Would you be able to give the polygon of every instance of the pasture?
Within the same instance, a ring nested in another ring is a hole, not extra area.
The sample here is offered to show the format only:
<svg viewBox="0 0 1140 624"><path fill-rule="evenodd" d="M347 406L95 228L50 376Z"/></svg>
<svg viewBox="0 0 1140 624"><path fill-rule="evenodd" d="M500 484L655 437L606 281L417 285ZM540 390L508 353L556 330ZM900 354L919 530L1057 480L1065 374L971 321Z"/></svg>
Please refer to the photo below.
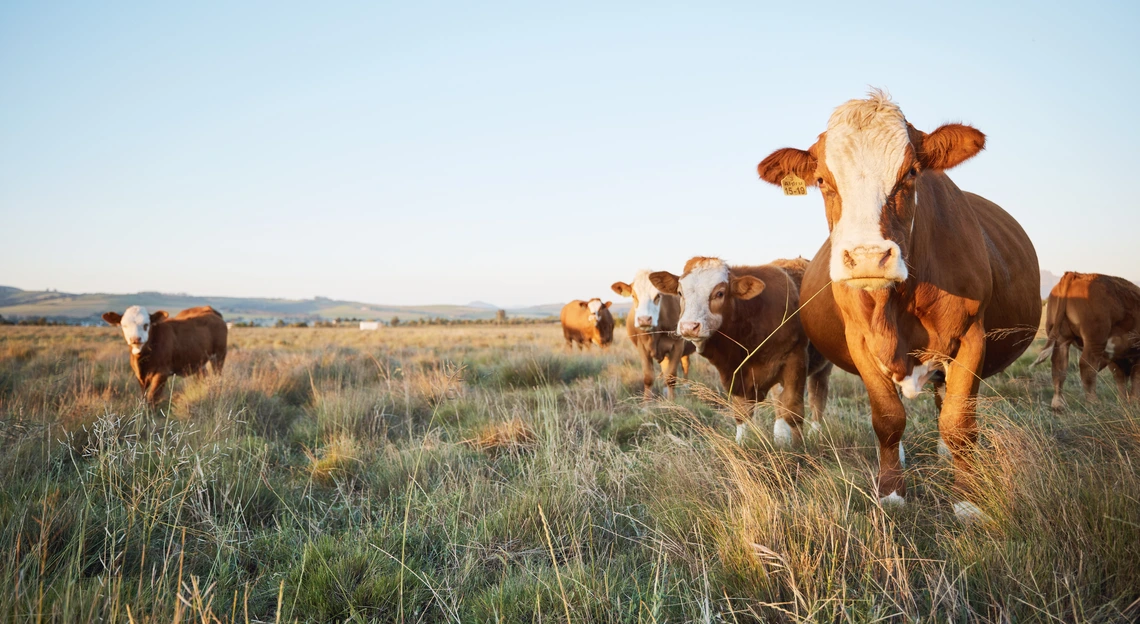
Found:
<svg viewBox="0 0 1140 624"><path fill-rule="evenodd" d="M154 413L145 410L118 328L0 327L0 584L0 619L23 622L401 621L406 622L867 622L888 621L989 622L1126 622L1140 615L1140 410L1120 403L1107 373L1101 375L1099 404L1085 404L1071 375L1068 412L1049 411L1049 366L1027 369L1041 344L982 386L978 466L988 493L978 501L992 521L963 526L951 512L949 467L938 455L934 407L929 393L907 404L908 503L902 508L880 508L873 491L877 449L860 380L838 371L833 379L826 427L795 452L771 448L772 410L761 409L742 449L732 442L732 420L719 408L717 374L699 355L676 401L641 402L640 368L621 326L609 351L565 352L558 325L403 327L371 332L341 329L233 329L223 376L174 380L171 395Z"/></svg>

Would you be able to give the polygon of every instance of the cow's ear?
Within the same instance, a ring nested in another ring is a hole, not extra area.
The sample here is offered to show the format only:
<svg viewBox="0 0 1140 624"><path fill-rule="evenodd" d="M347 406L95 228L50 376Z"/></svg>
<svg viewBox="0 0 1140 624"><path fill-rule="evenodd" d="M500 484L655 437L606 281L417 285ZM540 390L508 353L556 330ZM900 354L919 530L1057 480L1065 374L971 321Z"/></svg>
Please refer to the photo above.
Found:
<svg viewBox="0 0 1140 624"><path fill-rule="evenodd" d="M757 277L747 275L731 279L729 287L732 293L737 299L747 300L751 299L761 294L765 288L765 283Z"/></svg>
<svg viewBox="0 0 1140 624"><path fill-rule="evenodd" d="M167 319L168 315L166 311L160 311L153 312L150 316L150 322L152 325L163 321Z"/></svg>
<svg viewBox="0 0 1140 624"><path fill-rule="evenodd" d="M611 301L607 301L604 303L604 307L608 309L609 308L610 308L613 302Z"/></svg>
<svg viewBox="0 0 1140 624"><path fill-rule="evenodd" d="M588 302L584 301L578 301L579 307L580 307L584 309L588 309Z"/></svg>
<svg viewBox="0 0 1140 624"><path fill-rule="evenodd" d="M962 124L946 124L927 134L922 134L922 141L918 156L923 169L942 170L950 169L971 158L985 148L985 135L973 127Z"/></svg>
<svg viewBox="0 0 1140 624"><path fill-rule="evenodd" d="M612 284L611 289L617 294L624 297L628 297L632 296L632 289L630 285L626 283L618 281Z"/></svg>
<svg viewBox="0 0 1140 624"><path fill-rule="evenodd" d="M782 148L772 153L762 160L757 168L760 178L765 181L778 186L788 174L794 174L805 181L807 186L816 186L816 180L817 158L808 151L794 148Z"/></svg>
<svg viewBox="0 0 1140 624"><path fill-rule="evenodd" d="M678 294L679 284L679 278L676 276L666 271L654 272L649 274L649 281L660 291L667 294L674 295Z"/></svg>
<svg viewBox="0 0 1140 624"><path fill-rule="evenodd" d="M116 312L111 311L103 314L102 317L104 321L113 326L119 326L123 316Z"/></svg>

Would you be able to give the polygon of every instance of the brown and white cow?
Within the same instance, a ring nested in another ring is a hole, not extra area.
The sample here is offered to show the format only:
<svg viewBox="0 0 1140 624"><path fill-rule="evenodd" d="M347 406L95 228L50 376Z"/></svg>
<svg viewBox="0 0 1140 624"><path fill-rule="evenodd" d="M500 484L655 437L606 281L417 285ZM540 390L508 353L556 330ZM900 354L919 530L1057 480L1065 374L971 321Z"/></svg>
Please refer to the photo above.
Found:
<svg viewBox="0 0 1140 624"><path fill-rule="evenodd" d="M801 425L804 419L804 391L810 377L809 395L816 424L822 422L832 365L811 347L796 312L800 298L798 285L807 261L780 260L787 270L775 263L762 266L729 266L718 258L694 257L687 262L680 277L664 271L652 273L649 280L662 292L681 296L681 312L677 327L679 335L696 345L697 351L712 363L735 404L733 413L737 422L736 441L742 443L746 423L755 404L763 400L774 386L780 385L773 439L778 446L794 446L802 441Z"/></svg>
<svg viewBox="0 0 1140 624"><path fill-rule="evenodd" d="M120 327L131 350L131 366L149 403L154 404L168 378L173 375L187 375L200 373L208 362L215 373L220 373L224 365L227 347L227 326L220 313L208 306L187 309L170 319L164 310L149 314L143 306L131 306L121 315L115 312L107 312L101 316L108 324Z"/></svg>
<svg viewBox="0 0 1140 624"><path fill-rule="evenodd" d="M680 302L676 296L662 293L651 283L648 270L639 270L632 283L616 282L610 288L621 296L633 298L633 305L627 316L627 332L642 361L643 373L644 395L646 399L652 398L652 387L656 375L654 362L660 362L666 385L666 396L673 399L677 369L680 364L686 379L689 372L689 355L695 351L695 347L675 334L680 311Z"/></svg>
<svg viewBox="0 0 1140 624"><path fill-rule="evenodd" d="M609 309L612 303L608 301L604 303L596 297L588 301L576 300L565 305L560 316L566 347L571 348L576 344L579 349L588 348L593 344L606 348L613 342L614 320Z"/></svg>
<svg viewBox="0 0 1140 624"><path fill-rule="evenodd" d="M1047 344L1034 365L1051 355L1054 392L1051 407L1058 410L1064 407L1062 392L1067 372L1070 346L1076 346L1080 351L1079 369L1082 385L1088 400L1095 400L1096 374L1107 366L1111 370L1122 398L1140 398L1140 287L1122 278L1092 273L1067 272L1051 291L1047 302L1046 319Z"/></svg>
<svg viewBox="0 0 1140 624"><path fill-rule="evenodd" d="M832 113L826 130L808 150L785 148L768 155L757 167L762 180L779 185L790 173L821 189L830 235L810 264L801 289L804 300L820 292L800 313L809 338L831 362L862 377L870 398L873 426L880 445L878 493L883 502L902 503L906 493L900 446L907 415L898 393L913 398L937 369L945 370L946 390L939 416L940 435L954 457L959 517L980 516L980 510L967 500L973 488L969 456L977 437L975 400L980 380L1006 368L1028 348L1040 320L1038 261L1032 244L1021 226L995 203L961 190L943 172L977 154L984 147L985 135L970 126L949 123L927 134L910 126L899 107L880 91L873 91L868 99L847 101Z"/></svg>

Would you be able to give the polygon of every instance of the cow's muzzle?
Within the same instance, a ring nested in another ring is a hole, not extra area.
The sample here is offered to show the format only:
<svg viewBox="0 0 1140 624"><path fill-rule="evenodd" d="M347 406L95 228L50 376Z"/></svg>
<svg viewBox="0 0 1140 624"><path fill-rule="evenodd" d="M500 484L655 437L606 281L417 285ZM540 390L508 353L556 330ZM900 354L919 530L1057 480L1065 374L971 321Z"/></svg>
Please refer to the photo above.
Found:
<svg viewBox="0 0 1140 624"><path fill-rule="evenodd" d="M839 263L832 262L832 279L837 282L841 282L850 287L871 290L886 288L906 280L908 272L899 247L896 243L885 241L881 243L863 245L837 250Z"/></svg>

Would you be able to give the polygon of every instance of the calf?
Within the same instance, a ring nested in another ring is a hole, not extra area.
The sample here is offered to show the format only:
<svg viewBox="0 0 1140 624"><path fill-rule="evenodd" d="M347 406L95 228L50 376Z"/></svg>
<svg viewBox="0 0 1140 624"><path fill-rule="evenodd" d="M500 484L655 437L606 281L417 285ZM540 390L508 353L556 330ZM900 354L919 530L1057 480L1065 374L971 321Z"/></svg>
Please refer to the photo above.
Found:
<svg viewBox="0 0 1140 624"><path fill-rule="evenodd" d="M604 348L609 346L613 339L614 320L609 310L612 302L602 303L600 299L596 298L587 301L576 300L569 303L562 309L560 317L565 341L568 348L577 345L579 349L595 344Z"/></svg>
<svg viewBox="0 0 1140 624"><path fill-rule="evenodd" d="M680 295L682 309L678 324L679 335L695 344L697 351L713 364L733 402L737 443L742 442L746 419L750 417L754 405L765 398L771 388L780 384L773 438L778 445L789 446L801 443L805 386L809 377L812 411L817 424L822 420L832 365L811 347L796 312L799 302L799 284L807 264L804 260L783 260L764 266L729 266L718 258L696 257L688 260L680 277L667 272L657 272L649 275L652 282L661 292Z"/></svg>
<svg viewBox="0 0 1140 624"><path fill-rule="evenodd" d="M689 355L695 351L695 347L675 334L680 311L680 300L675 296L661 292L650 282L648 270L640 270L631 283L615 282L611 287L614 292L622 296L633 298L633 306L627 316L627 332L642 361L645 399L652 398L652 388L655 377L654 361L660 362L666 385L666 396L673 399L678 363L687 379L689 371Z"/></svg>
<svg viewBox="0 0 1140 624"><path fill-rule="evenodd" d="M1046 321L1047 343L1034 365L1051 356L1054 395L1050 406L1058 411L1064 407L1062 389L1066 378L1070 346L1077 346L1081 353L1079 364L1081 382L1088 400L1095 400L1095 382L1097 373L1108 366L1111 370L1122 398L1135 398L1140 395L1140 287L1122 278L1104 275L1067 272L1051 291L1047 302Z"/></svg>
<svg viewBox="0 0 1140 624"><path fill-rule="evenodd" d="M107 312L101 316L108 324L120 327L131 350L131 366L149 403L155 404L167 379L173 375L187 375L199 373L210 362L214 373L220 373L224 364L227 346L227 326L220 313L208 306L187 309L170 319L164 310L149 315L145 307L132 306L121 315L115 312Z"/></svg>

